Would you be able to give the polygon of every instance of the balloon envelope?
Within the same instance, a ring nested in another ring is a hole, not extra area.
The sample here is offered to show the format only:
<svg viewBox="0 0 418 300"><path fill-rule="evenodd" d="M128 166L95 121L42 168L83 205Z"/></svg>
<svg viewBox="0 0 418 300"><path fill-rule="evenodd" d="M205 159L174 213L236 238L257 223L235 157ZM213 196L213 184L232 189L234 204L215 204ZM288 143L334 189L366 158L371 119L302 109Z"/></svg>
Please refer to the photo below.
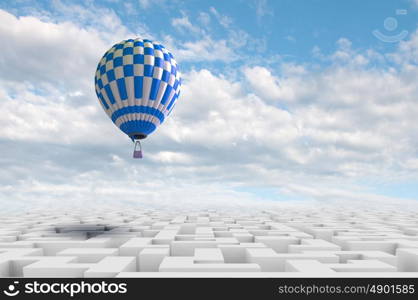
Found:
<svg viewBox="0 0 418 300"><path fill-rule="evenodd" d="M115 125L132 139L142 139L154 132L159 125L163 123L174 107L180 93L181 80L176 61L173 56L163 45L144 39L129 39L116 44L105 53L98 65L95 76L95 87L97 96L103 108Z"/></svg>

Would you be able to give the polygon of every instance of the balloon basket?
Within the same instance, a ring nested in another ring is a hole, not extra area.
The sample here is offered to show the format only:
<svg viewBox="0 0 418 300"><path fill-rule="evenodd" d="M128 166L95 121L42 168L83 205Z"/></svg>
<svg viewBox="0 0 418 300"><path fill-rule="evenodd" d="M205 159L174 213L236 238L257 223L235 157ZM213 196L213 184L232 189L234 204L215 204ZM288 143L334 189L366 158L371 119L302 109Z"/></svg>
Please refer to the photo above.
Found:
<svg viewBox="0 0 418 300"><path fill-rule="evenodd" d="M143 158L141 145L139 140L135 140L134 152L133 153L133 158L137 159L141 159Z"/></svg>
<svg viewBox="0 0 418 300"><path fill-rule="evenodd" d="M142 151L134 151L133 156L133 158L138 159L143 158L142 153Z"/></svg>

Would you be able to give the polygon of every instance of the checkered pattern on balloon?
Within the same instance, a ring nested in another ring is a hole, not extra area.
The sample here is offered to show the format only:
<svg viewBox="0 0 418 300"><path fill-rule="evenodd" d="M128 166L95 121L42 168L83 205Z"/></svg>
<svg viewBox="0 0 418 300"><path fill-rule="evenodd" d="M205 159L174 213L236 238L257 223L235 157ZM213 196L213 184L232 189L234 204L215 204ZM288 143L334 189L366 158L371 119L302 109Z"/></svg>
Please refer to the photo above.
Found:
<svg viewBox="0 0 418 300"><path fill-rule="evenodd" d="M173 56L163 45L144 39L129 39L116 44L104 54L98 65L95 76L95 88L97 96L103 108L115 125L135 142L134 158L142 158L142 152L140 140L145 138L156 130L170 114L173 109L180 94L181 79L177 64Z"/></svg>

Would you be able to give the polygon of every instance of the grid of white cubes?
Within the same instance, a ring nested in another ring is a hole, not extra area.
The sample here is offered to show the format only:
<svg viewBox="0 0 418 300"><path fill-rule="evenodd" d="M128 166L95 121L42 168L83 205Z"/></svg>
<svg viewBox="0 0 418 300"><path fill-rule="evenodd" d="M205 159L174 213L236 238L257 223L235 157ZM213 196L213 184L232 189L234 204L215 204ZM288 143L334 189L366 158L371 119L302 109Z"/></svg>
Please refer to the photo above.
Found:
<svg viewBox="0 0 418 300"><path fill-rule="evenodd" d="M418 277L418 211L374 210L355 210L336 208L304 208L299 207L237 214L211 210L190 212L129 209L125 211L55 212L35 212L12 215L0 215L0 277L248 277Z"/></svg>

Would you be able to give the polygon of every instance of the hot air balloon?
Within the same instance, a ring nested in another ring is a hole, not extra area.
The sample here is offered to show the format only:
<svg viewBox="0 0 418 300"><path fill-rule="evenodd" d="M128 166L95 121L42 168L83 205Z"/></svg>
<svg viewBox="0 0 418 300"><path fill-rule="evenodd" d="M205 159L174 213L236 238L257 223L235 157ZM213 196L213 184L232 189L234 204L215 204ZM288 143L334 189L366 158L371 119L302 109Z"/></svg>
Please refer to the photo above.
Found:
<svg viewBox="0 0 418 300"><path fill-rule="evenodd" d="M144 139L155 131L164 121L168 117L175 105L180 93L181 79L177 64L172 54L162 45L146 39L127 39L114 45L104 54L97 67L95 78L95 90L100 103L112 122L123 132L131 138L134 143L133 158L142 158L142 151L140 140Z"/></svg>

